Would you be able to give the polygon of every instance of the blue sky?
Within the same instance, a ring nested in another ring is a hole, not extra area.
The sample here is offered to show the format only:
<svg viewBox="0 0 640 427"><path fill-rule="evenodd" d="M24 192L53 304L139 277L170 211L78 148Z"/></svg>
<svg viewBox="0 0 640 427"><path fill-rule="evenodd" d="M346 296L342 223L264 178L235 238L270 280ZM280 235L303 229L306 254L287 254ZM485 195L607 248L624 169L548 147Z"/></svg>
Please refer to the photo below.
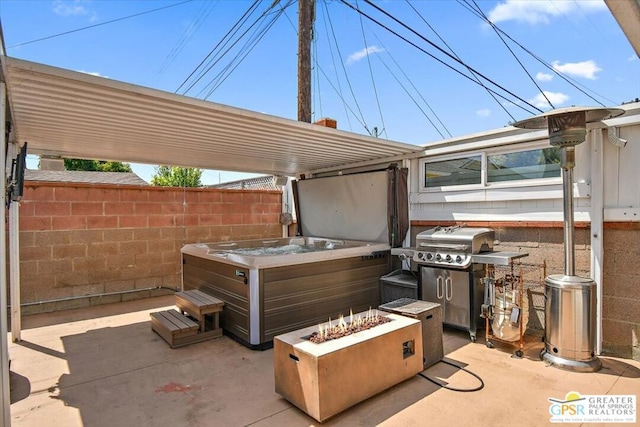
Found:
<svg viewBox="0 0 640 427"><path fill-rule="evenodd" d="M361 133L376 133L383 138L421 145L447 138L495 129L551 108L573 105L616 105L640 97L640 61L604 3L600 0L468 1L378 1L373 3L398 21L360 0L347 2L415 44L416 48L337 0L317 0L313 68L313 121L327 116L337 120L339 129ZM7 55L181 94L194 82L189 76L254 2L241 0L152 1L84 0L1 0L0 10ZM233 41L246 30L247 37L214 53L229 49L185 95L292 119L297 116L297 2L282 0L273 6L271 0L257 3L247 22L258 22L254 27L242 26ZM221 171L204 171L203 180L206 184L237 179L248 175ZM471 11L477 6L501 30L539 59L535 58L504 35L508 48L494 30ZM31 43L38 39L164 7L158 11ZM495 99L480 85L475 83L466 65L487 78L484 83L503 96ZM134 172L150 181L153 166L133 164ZM254 31L266 28L269 19L277 18L251 50L242 47L259 37ZM246 55L241 62L232 62L239 54ZM30 159L30 168L38 161Z"/></svg>

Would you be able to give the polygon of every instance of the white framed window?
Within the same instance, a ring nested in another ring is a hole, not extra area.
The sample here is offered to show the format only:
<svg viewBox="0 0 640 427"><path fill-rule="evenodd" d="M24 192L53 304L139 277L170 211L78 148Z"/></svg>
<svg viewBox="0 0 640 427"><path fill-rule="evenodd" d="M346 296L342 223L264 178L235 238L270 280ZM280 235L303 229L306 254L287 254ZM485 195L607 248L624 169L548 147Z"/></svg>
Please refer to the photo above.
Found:
<svg viewBox="0 0 640 427"><path fill-rule="evenodd" d="M561 150L559 147L548 147L544 148L538 148L520 151L507 152L487 155L487 183L510 181L515 181L550 178L557 178L561 176L560 162Z"/></svg>
<svg viewBox="0 0 640 427"><path fill-rule="evenodd" d="M449 187L461 187L472 188L483 184L483 169L484 157L482 153L471 153L437 160L421 162L422 180L421 189L430 190L442 190Z"/></svg>
<svg viewBox="0 0 640 427"><path fill-rule="evenodd" d="M515 187L561 183L561 150L557 147L550 147L547 141L528 144L518 144L517 148L510 146L484 150L479 152L459 153L452 155L421 159L420 164L421 175L420 192L458 191L480 189L491 187Z"/></svg>

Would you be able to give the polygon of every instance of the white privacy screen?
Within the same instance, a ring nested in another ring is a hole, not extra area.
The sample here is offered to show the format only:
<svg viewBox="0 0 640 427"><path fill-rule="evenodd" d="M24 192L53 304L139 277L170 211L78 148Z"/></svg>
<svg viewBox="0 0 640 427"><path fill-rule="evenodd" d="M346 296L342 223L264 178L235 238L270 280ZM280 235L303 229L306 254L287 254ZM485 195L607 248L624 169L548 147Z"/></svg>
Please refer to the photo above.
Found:
<svg viewBox="0 0 640 427"><path fill-rule="evenodd" d="M388 242L389 238L387 200L388 190L388 171L383 171L304 180L298 181L298 203L297 210L299 225L304 236L321 237L340 239Z"/></svg>

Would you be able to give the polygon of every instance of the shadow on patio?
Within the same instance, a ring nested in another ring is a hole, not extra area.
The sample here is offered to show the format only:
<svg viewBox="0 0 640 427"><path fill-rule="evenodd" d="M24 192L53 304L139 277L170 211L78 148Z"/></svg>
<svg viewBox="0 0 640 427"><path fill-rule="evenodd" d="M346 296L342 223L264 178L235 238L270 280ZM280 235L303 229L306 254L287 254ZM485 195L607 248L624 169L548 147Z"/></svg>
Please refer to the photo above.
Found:
<svg viewBox="0 0 640 427"><path fill-rule="evenodd" d="M172 296L153 299L25 317L24 341L10 346L12 362L12 419L13 425L28 426L64 425L69 426L185 425L196 426L307 426L320 424L274 393L273 351L252 351L225 337L173 350L150 328L149 313L173 306ZM539 425L549 423L549 397L562 398L571 390L584 394L632 394L637 392L637 380L640 376L640 363L626 360L603 358L604 370L594 374L578 374L547 367L536 357L543 345L537 340L527 343L524 359L511 358L514 347L505 344L489 350L481 339L472 344L466 332L447 330L445 334L445 357L477 374L484 382L484 389L473 393L461 393L443 389L418 375L353 407L322 424L327 426L420 425ZM439 363L425 371L425 375L439 379L449 387L465 389L477 388L479 380L449 365Z"/></svg>

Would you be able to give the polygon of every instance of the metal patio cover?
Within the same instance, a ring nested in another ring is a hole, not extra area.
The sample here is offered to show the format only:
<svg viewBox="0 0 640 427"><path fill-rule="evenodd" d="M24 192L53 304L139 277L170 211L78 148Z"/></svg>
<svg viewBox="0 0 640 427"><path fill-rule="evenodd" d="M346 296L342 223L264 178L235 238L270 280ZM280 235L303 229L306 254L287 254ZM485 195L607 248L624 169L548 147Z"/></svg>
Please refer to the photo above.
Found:
<svg viewBox="0 0 640 427"><path fill-rule="evenodd" d="M350 165L362 165L382 159L399 159L404 154L421 151L421 147L295 121L196 99L100 77L8 57L4 57L7 87L16 142L27 141L29 153L66 157L191 167L295 176L301 174Z"/></svg>

